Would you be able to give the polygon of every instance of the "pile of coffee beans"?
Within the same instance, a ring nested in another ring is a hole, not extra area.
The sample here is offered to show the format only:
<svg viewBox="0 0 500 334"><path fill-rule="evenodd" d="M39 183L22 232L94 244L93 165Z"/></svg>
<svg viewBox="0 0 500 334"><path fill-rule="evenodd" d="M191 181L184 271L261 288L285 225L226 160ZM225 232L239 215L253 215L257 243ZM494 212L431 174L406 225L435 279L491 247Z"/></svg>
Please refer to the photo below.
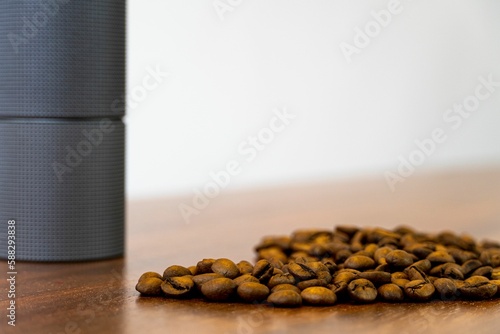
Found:
<svg viewBox="0 0 500 334"><path fill-rule="evenodd" d="M201 260L195 266L187 267L175 265L166 268L162 275L155 272L146 272L139 279L135 289L145 296L161 296L169 298L204 298L214 302L235 301L250 303L263 303L280 307L296 307L304 304L309 305L326 306L341 302L368 303L376 301L395 302L423 302L435 299L444 300L470 299L481 300L500 297L500 243L486 241L478 244L471 236L444 232L437 234L421 233L407 227L401 227L391 230L380 228L360 228L353 226L338 226L333 230L297 230L290 236L266 236L255 248L258 257L255 265L247 261L234 262L226 258Z"/></svg>

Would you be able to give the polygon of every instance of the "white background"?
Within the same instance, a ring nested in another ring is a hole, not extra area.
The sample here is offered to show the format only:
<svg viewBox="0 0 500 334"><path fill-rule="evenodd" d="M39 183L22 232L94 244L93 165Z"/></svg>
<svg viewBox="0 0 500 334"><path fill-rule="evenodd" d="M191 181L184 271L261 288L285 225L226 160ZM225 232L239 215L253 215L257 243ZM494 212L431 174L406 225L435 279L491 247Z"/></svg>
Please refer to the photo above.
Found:
<svg viewBox="0 0 500 334"><path fill-rule="evenodd" d="M209 172L223 170L229 160L242 161L242 173L230 179L229 190L294 182L353 177L366 174L383 179L386 171L397 172L399 156L407 157L417 148L414 141L429 138L434 128L443 128L447 137L414 173L445 168L465 168L478 165L500 163L500 87L455 130L442 119L445 111L474 93L480 76L487 78L491 72L494 80L500 82L500 1L400 1L401 13L391 16L391 22L348 62L340 47L342 42L354 45L355 27L362 29L375 18L370 13L387 9L388 1L284 0L221 0L235 5L221 19L210 0L128 0L128 79L129 97L135 104L128 111L127 191L129 198L163 195L192 194L194 189L201 189L210 180ZM284 107L297 117L250 164L236 150L241 143L268 125L274 109ZM148 68L168 71L170 75L144 98L132 97L148 73Z"/></svg>

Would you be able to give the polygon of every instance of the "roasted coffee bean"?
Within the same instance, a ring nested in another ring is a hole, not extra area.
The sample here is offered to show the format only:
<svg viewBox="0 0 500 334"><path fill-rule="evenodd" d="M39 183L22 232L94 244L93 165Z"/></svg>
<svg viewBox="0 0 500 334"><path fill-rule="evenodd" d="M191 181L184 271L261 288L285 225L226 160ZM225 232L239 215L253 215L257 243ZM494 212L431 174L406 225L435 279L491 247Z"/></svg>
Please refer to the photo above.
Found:
<svg viewBox="0 0 500 334"><path fill-rule="evenodd" d="M180 277L167 277L163 283L161 284L161 288L165 295L169 297L174 297L174 298L187 296L191 291L194 286L194 283L191 277L185 276Z"/></svg>
<svg viewBox="0 0 500 334"><path fill-rule="evenodd" d="M414 280L406 284L404 288L405 294L410 298L414 300L421 301L425 301L431 298L435 291L434 285L424 280Z"/></svg>
<svg viewBox="0 0 500 334"><path fill-rule="evenodd" d="M434 286L436 290L436 292L441 300L453 300L456 298L457 294L457 288L455 284L452 279L446 278L437 278L433 283Z"/></svg>
<svg viewBox="0 0 500 334"><path fill-rule="evenodd" d="M383 300L391 302L399 302L404 300L404 295L403 291L399 286L395 284L389 283L390 284L385 284L380 286L377 290L379 295Z"/></svg>
<svg viewBox="0 0 500 334"><path fill-rule="evenodd" d="M255 277L250 274L245 274L233 279L233 282L238 286L240 286L242 283L249 282L259 283L259 280Z"/></svg>
<svg viewBox="0 0 500 334"><path fill-rule="evenodd" d="M356 232L353 236L351 240L351 251L355 252L359 251L363 249L363 242L365 238L365 234L363 230Z"/></svg>
<svg viewBox="0 0 500 334"><path fill-rule="evenodd" d="M267 298L267 302L275 306L282 307L296 307L301 306L302 302L302 298L300 294L294 291L289 289L285 289L271 293Z"/></svg>
<svg viewBox="0 0 500 334"><path fill-rule="evenodd" d="M310 279L312 280L301 281L297 283L297 287L301 290L303 290L307 288L317 286L322 287L326 287L330 282L325 281L327 280L319 279Z"/></svg>
<svg viewBox="0 0 500 334"><path fill-rule="evenodd" d="M413 257L410 254L403 250L394 250L390 252L385 257L388 264L394 267L397 267L404 268L414 263Z"/></svg>
<svg viewBox="0 0 500 334"><path fill-rule="evenodd" d="M479 259L485 266L497 267L500 266L500 250L498 249L488 249L481 252Z"/></svg>
<svg viewBox="0 0 500 334"><path fill-rule="evenodd" d="M165 269L164 273L163 274L163 279L165 279L169 277L179 277L188 275L192 275L191 271L189 269L182 266L177 265L173 265Z"/></svg>
<svg viewBox="0 0 500 334"><path fill-rule="evenodd" d="M450 263L455 263L455 260L448 252L444 251L435 251L428 255L427 258L433 265L439 264Z"/></svg>
<svg viewBox="0 0 500 334"><path fill-rule="evenodd" d="M207 282L214 279L219 278L223 278L223 276L219 274L215 273L207 273L205 274L197 275L193 276L193 278L192 279L197 288L200 290L202 285Z"/></svg>
<svg viewBox="0 0 500 334"><path fill-rule="evenodd" d="M353 254L352 253L349 249L342 249L337 252L335 256L335 260L338 265L338 263L342 263Z"/></svg>
<svg viewBox="0 0 500 334"><path fill-rule="evenodd" d="M392 278L390 273L381 271L368 271L364 272L360 272L357 276L357 278L361 278L366 279L370 281L376 285L380 285L387 284L392 282Z"/></svg>
<svg viewBox="0 0 500 334"><path fill-rule="evenodd" d="M477 269L470 274L471 278L473 276L483 276L489 278L490 278L493 271L493 268L490 266L484 266Z"/></svg>
<svg viewBox="0 0 500 334"><path fill-rule="evenodd" d="M357 232L359 231L359 228L357 226L349 225L338 225L334 228L336 232L340 232L346 234L351 237L352 236Z"/></svg>
<svg viewBox="0 0 500 334"><path fill-rule="evenodd" d="M237 289L237 293L239 297L243 300L247 302L259 302L266 299L270 292L268 287L260 283L252 282L243 282Z"/></svg>
<svg viewBox="0 0 500 334"><path fill-rule="evenodd" d="M311 279L317 278L317 274L310 268L305 264L301 263L290 263L288 266L288 270L293 276L298 281L310 280Z"/></svg>
<svg viewBox="0 0 500 334"><path fill-rule="evenodd" d="M285 262L287 261L287 257L285 253L280 249L276 247L269 247L271 248L262 249L258 251L258 255L260 259L265 259L269 261L280 261Z"/></svg>
<svg viewBox="0 0 500 334"><path fill-rule="evenodd" d="M500 280L490 280L490 283L497 286L497 296L499 296L500 294Z"/></svg>
<svg viewBox="0 0 500 334"><path fill-rule="evenodd" d="M473 272L477 269L483 266L482 262L476 259L472 259L463 263L461 267L464 275L468 275Z"/></svg>
<svg viewBox="0 0 500 334"><path fill-rule="evenodd" d="M427 275L419 268L413 265L404 270L404 273L409 277L407 278L411 281L418 280L427 280Z"/></svg>
<svg viewBox="0 0 500 334"><path fill-rule="evenodd" d="M406 285L411 281L407 279L392 279L392 283L396 285L402 289L404 289Z"/></svg>
<svg viewBox="0 0 500 334"><path fill-rule="evenodd" d="M241 261L237 263L237 266L241 275L248 274L252 274L253 270L253 266L250 262L246 261Z"/></svg>
<svg viewBox="0 0 500 334"><path fill-rule="evenodd" d="M285 273L287 274L278 274L271 277L267 284L268 288L272 288L275 286L282 284L295 284L295 279L293 275L289 273Z"/></svg>
<svg viewBox="0 0 500 334"><path fill-rule="evenodd" d="M297 287L295 285L289 284L281 284L274 286L271 290L271 292L275 292L283 290L292 290L300 294L301 290Z"/></svg>
<svg viewBox="0 0 500 334"><path fill-rule="evenodd" d="M236 288L236 284L229 278L224 277L222 278L216 278L209 281L205 283L201 286L201 291L203 295L208 299L214 301L225 301L229 299L234 293Z"/></svg>
<svg viewBox="0 0 500 334"><path fill-rule="evenodd" d="M462 271L462 267L460 265L453 263L448 263L443 265L442 273L441 277L453 279L463 280L464 279L464 275Z"/></svg>
<svg viewBox="0 0 500 334"><path fill-rule="evenodd" d="M424 259L413 263L412 266L416 267L422 271L422 272L427 273L431 269L432 265L430 261L426 259Z"/></svg>
<svg viewBox="0 0 500 334"><path fill-rule="evenodd" d="M459 288L460 293L465 297L472 299L488 299L493 297L497 292L498 287L494 284L490 283L489 279L483 276L472 276L464 281L464 285Z"/></svg>
<svg viewBox="0 0 500 334"><path fill-rule="evenodd" d="M365 279L355 279L349 283L348 288L348 292L351 298L356 301L366 303L371 302L375 300L377 296L377 290L373 284L373 283Z"/></svg>
<svg viewBox="0 0 500 334"><path fill-rule="evenodd" d="M212 269L211 268L213 264L215 261L215 259L203 259L203 260L198 262L196 266L196 274L198 275L208 273L212 273Z"/></svg>
<svg viewBox="0 0 500 334"><path fill-rule="evenodd" d="M163 282L163 280L157 277L150 276L142 277L145 275L143 275L137 284L135 288L135 289L143 295L150 296L157 296L161 294L162 290L161 291L161 286Z"/></svg>
<svg viewBox="0 0 500 334"><path fill-rule="evenodd" d="M353 255L351 256L345 260L345 267L348 268L358 270L363 270L370 269L374 267L375 267L375 261L371 258L366 256L360 255Z"/></svg>
<svg viewBox="0 0 500 334"><path fill-rule="evenodd" d="M499 267L492 269L491 278L493 280L500 280L500 267Z"/></svg>
<svg viewBox="0 0 500 334"><path fill-rule="evenodd" d="M230 260L225 258L220 258L222 259L218 259L213 263L211 268L214 273L218 273L227 278L233 279L240 275L240 272L238 268L234 262Z"/></svg>
<svg viewBox="0 0 500 334"><path fill-rule="evenodd" d="M189 267L188 268L188 269L193 276L197 274L196 270L196 266L191 266Z"/></svg>
<svg viewBox="0 0 500 334"><path fill-rule="evenodd" d="M324 306L336 304L335 303L337 299L335 293L331 290L324 287L313 286L315 287L310 287L303 290L300 294L304 303L311 305Z"/></svg>
<svg viewBox="0 0 500 334"><path fill-rule="evenodd" d="M261 283L265 283L270 279L273 274L274 269L270 263L269 262L269 261L262 259L264 260L259 260L255 265L253 269L252 275L258 279Z"/></svg>
<svg viewBox="0 0 500 334"><path fill-rule="evenodd" d="M462 264L467 261L469 260L476 259L477 257L478 256L474 253L469 251L465 251L461 249L451 248L449 248L448 251L453 257L457 263Z"/></svg>
<svg viewBox="0 0 500 334"><path fill-rule="evenodd" d="M408 275L404 272L398 271L394 272L391 273L391 278L394 279L408 279Z"/></svg>
<svg viewBox="0 0 500 334"><path fill-rule="evenodd" d="M387 264L386 258L387 254L393 251L393 249L389 247L381 247L376 250L373 257L375 261L379 264Z"/></svg>
<svg viewBox="0 0 500 334"><path fill-rule="evenodd" d="M162 275L156 272L153 272L149 271L151 272L146 272L140 276L140 277L138 281L140 281L147 278L156 278L163 279Z"/></svg>
<svg viewBox="0 0 500 334"><path fill-rule="evenodd" d="M325 258L321 260L321 261L329 271L332 275L337 269L337 265L334 261L333 259L329 258Z"/></svg>

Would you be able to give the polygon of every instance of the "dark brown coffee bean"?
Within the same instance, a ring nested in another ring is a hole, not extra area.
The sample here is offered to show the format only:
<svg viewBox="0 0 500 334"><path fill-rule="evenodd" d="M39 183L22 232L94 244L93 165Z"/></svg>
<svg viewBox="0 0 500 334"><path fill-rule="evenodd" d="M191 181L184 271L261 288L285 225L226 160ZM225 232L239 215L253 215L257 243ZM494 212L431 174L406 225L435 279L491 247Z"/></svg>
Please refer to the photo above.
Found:
<svg viewBox="0 0 500 334"><path fill-rule="evenodd" d="M419 244L414 244L404 250L406 250L415 255L420 259L424 259L434 252L435 248L433 245L426 244L422 244L418 243Z"/></svg>
<svg viewBox="0 0 500 334"><path fill-rule="evenodd" d="M230 260L225 258L220 258L222 259L218 259L213 263L211 268L214 273L218 273L227 278L233 279L239 276L240 272L238 268L234 262Z"/></svg>
<svg viewBox="0 0 500 334"><path fill-rule="evenodd" d="M407 267L404 271L410 281L419 280L427 280L427 276L422 270L417 267L412 265L412 266Z"/></svg>
<svg viewBox="0 0 500 334"><path fill-rule="evenodd" d="M344 264L346 268L348 268L358 270L363 270L370 269L374 267L375 267L375 261L371 258L366 256L360 255L353 255L346 259L346 260Z"/></svg>
<svg viewBox="0 0 500 334"><path fill-rule="evenodd" d="M488 249L481 252L479 259L485 266L497 267L500 266L500 249Z"/></svg>
<svg viewBox="0 0 500 334"><path fill-rule="evenodd" d="M463 280L464 276L462 271L462 267L460 265L453 263L448 263L443 265L442 273L441 277L459 280Z"/></svg>
<svg viewBox="0 0 500 334"><path fill-rule="evenodd" d="M307 288L316 286L325 287L330 283L325 280L319 279L313 279L309 280L303 281L297 283L297 287L301 290L303 290Z"/></svg>
<svg viewBox="0 0 500 334"><path fill-rule="evenodd" d="M373 284L373 283L365 279L355 279L349 283L348 288L348 292L350 296L354 301L366 303L371 302L375 300L377 296L377 290Z"/></svg>
<svg viewBox="0 0 500 334"><path fill-rule="evenodd" d="M243 300L247 302L259 302L266 299L270 292L268 287L260 283L250 282L246 282L237 287L237 292L238 296Z"/></svg>
<svg viewBox="0 0 500 334"><path fill-rule="evenodd" d="M404 279L409 280L409 279L408 275L404 272L395 272L391 273L391 276L392 280L397 279Z"/></svg>
<svg viewBox="0 0 500 334"><path fill-rule="evenodd" d="M161 284L161 288L165 295L169 297L173 297L175 298L188 296L194 286L194 283L191 277L187 276L180 277L167 277L163 283Z"/></svg>
<svg viewBox="0 0 500 334"><path fill-rule="evenodd" d="M158 274L160 273L152 272L144 272L140 277L138 281L140 281L147 278L156 278L163 279L162 275Z"/></svg>
<svg viewBox="0 0 500 334"><path fill-rule="evenodd" d="M141 276L142 277L137 284L135 288L135 289L143 295L150 296L156 296L161 295L162 290L161 289L161 285L163 282L163 280L157 277L150 276L145 278Z"/></svg>
<svg viewBox="0 0 500 334"><path fill-rule="evenodd" d="M211 280L218 278L223 278L223 276L219 274L215 273L205 273L207 274L203 274L194 276L193 277L192 279L198 289L201 290L201 286L205 283Z"/></svg>
<svg viewBox="0 0 500 334"><path fill-rule="evenodd" d="M386 258L387 254L393 251L393 249L389 247L385 246L387 247L381 247L376 250L373 257L375 261L379 264L387 264Z"/></svg>
<svg viewBox="0 0 500 334"><path fill-rule="evenodd" d="M472 299L488 299L493 297L497 292L498 287L494 284L490 283L489 279L483 276L472 276L464 281L464 285L458 289L464 297Z"/></svg>
<svg viewBox="0 0 500 334"><path fill-rule="evenodd" d="M399 286L395 284L389 283L390 284L385 284L380 286L377 290L378 291L378 295L384 300L390 302L399 302L404 300L404 295L403 291Z"/></svg>
<svg viewBox="0 0 500 334"><path fill-rule="evenodd" d="M169 277L179 277L188 275L192 275L191 271L189 269L182 266L177 265L173 265L165 269L164 273L163 274L163 279L165 279Z"/></svg>
<svg viewBox="0 0 500 334"><path fill-rule="evenodd" d="M395 267L405 268L410 265L414 262L413 258L410 254L403 250L393 250L387 254L385 258L386 258L387 263L392 266Z"/></svg>
<svg viewBox="0 0 500 334"><path fill-rule="evenodd" d="M468 275L477 269L483 266L482 262L476 259L471 259L473 260L466 261L466 262L462 264L462 271L464 275Z"/></svg>
<svg viewBox="0 0 500 334"><path fill-rule="evenodd" d="M356 252L362 250L363 248L363 242L365 238L365 234L364 231L360 230L354 234L351 240L350 247L352 252Z"/></svg>
<svg viewBox="0 0 500 334"><path fill-rule="evenodd" d="M332 258L323 258L321 261L329 271L332 275L337 269L337 265Z"/></svg>
<svg viewBox="0 0 500 334"><path fill-rule="evenodd" d="M360 272L357 276L357 278L361 278L366 279L370 281L374 284L376 285L380 285L387 284L392 282L392 278L390 273L389 272L377 271L368 271L364 272Z"/></svg>
<svg viewBox="0 0 500 334"><path fill-rule="evenodd" d="M271 292L275 292L283 290L292 290L300 294L301 290L294 285L290 284L281 284L274 286L271 290Z"/></svg>
<svg viewBox="0 0 500 334"><path fill-rule="evenodd" d="M196 271L196 266L191 266L189 267L188 268L188 269L191 273L192 277L193 276L197 274Z"/></svg>
<svg viewBox="0 0 500 334"><path fill-rule="evenodd" d="M497 286L497 294L495 295L500 296L500 280L490 280L490 283Z"/></svg>
<svg viewBox="0 0 500 334"><path fill-rule="evenodd" d="M473 252L465 251L461 249L452 248L448 248L448 251L450 255L452 255L456 262L457 263L462 264L467 261L472 259L476 259L477 255Z"/></svg>
<svg viewBox="0 0 500 334"><path fill-rule="evenodd" d="M229 299L234 293L236 288L236 284L229 278L224 277L222 278L216 278L209 281L205 283L201 286L201 291L204 296L208 299L214 301L225 301Z"/></svg>
<svg viewBox="0 0 500 334"><path fill-rule="evenodd" d="M258 251L259 258L269 260L267 261L273 262L271 261L285 262L287 261L287 257L284 251L277 247L272 247L270 248L262 249Z"/></svg>
<svg viewBox="0 0 500 334"><path fill-rule="evenodd" d="M407 279L392 279L392 283L396 285L402 289L404 289L406 285L411 281Z"/></svg>
<svg viewBox="0 0 500 334"><path fill-rule="evenodd" d="M324 287L310 287L303 290L300 294L304 303L311 305L320 306L334 305L337 299L337 298L334 292Z"/></svg>
<svg viewBox="0 0 500 334"><path fill-rule="evenodd" d="M267 284L268 287L272 289L275 286L282 284L295 284L295 279L292 274L288 273L286 274L278 274L271 277Z"/></svg>
<svg viewBox="0 0 500 334"><path fill-rule="evenodd" d="M490 278L493 270L494 269L490 266L484 266L477 269L470 274L471 278L473 276L483 276L489 278Z"/></svg>
<svg viewBox="0 0 500 334"><path fill-rule="evenodd" d="M446 263L455 263L455 260L448 252L444 251L435 251L428 255L427 258L433 265L441 264Z"/></svg>
<svg viewBox="0 0 500 334"><path fill-rule="evenodd" d="M293 290L286 289L278 291L272 293L268 296L267 301L274 306L283 307L296 307L301 306L302 302L301 295Z"/></svg>
<svg viewBox="0 0 500 334"><path fill-rule="evenodd" d="M415 280L405 284L404 291L407 296L413 300L421 301L425 301L431 298L435 291L434 285L424 280Z"/></svg>
<svg viewBox="0 0 500 334"><path fill-rule="evenodd" d="M245 274L233 279L233 282L238 286L240 286L242 283L249 282L259 283L259 280L250 274Z"/></svg>
<svg viewBox="0 0 500 334"><path fill-rule="evenodd" d="M212 269L211 268L213 264L215 261L215 259L203 259L203 260L198 262L196 266L196 275L198 275L208 273L212 273Z"/></svg>
<svg viewBox="0 0 500 334"><path fill-rule="evenodd" d="M238 262L237 266L239 270L241 275L248 274L252 274L253 270L253 266L250 262L246 261L241 261L239 262Z"/></svg>
<svg viewBox="0 0 500 334"><path fill-rule="evenodd" d="M288 266L288 270L293 276L298 281L308 280L310 279L317 278L317 274L310 268L305 264L301 263L290 263Z"/></svg>
<svg viewBox="0 0 500 334"><path fill-rule="evenodd" d="M338 232L339 232L349 235L347 236L352 236L357 232L359 231L359 228L355 226L351 225L339 225L335 227L335 231Z"/></svg>
<svg viewBox="0 0 500 334"><path fill-rule="evenodd" d="M339 250L335 255L335 260L337 264L345 262L346 259L349 258L352 254L352 252L348 249L341 249L343 250Z"/></svg>
<svg viewBox="0 0 500 334"><path fill-rule="evenodd" d="M413 263L412 266L416 267L425 273L428 273L432 266L431 262L429 260L425 259L424 259Z"/></svg>
<svg viewBox="0 0 500 334"><path fill-rule="evenodd" d="M269 261L262 259L264 260L259 260L255 265L253 269L252 275L258 279L262 283L267 283L268 280L272 277L274 269L270 263L269 262Z"/></svg>
<svg viewBox="0 0 500 334"><path fill-rule="evenodd" d="M499 267L492 269L491 278L493 280L500 280L500 267Z"/></svg>
<svg viewBox="0 0 500 334"><path fill-rule="evenodd" d="M457 296L457 288L455 284L452 279L446 278L437 278L433 283L434 286L436 290L436 292L441 300L455 300Z"/></svg>

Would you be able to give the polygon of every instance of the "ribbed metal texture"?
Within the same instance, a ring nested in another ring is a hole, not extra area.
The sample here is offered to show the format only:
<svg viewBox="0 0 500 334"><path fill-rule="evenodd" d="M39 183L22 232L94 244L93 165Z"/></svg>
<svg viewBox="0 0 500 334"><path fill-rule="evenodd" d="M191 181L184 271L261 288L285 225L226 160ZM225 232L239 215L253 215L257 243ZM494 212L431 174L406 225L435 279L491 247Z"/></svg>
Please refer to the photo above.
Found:
<svg viewBox="0 0 500 334"><path fill-rule="evenodd" d="M70 261L100 259L118 256L123 253L124 233L124 128L122 121L100 120L81 121L43 120L36 121L16 120L0 120L0 254L5 259L7 255L7 220L16 219L16 258L20 260L47 261ZM64 143L59 146L53 143Z"/></svg>
<svg viewBox="0 0 500 334"><path fill-rule="evenodd" d="M97 117L120 116L124 114L123 97L125 86L125 0L1 0L0 5L0 116L27 117Z"/></svg>

